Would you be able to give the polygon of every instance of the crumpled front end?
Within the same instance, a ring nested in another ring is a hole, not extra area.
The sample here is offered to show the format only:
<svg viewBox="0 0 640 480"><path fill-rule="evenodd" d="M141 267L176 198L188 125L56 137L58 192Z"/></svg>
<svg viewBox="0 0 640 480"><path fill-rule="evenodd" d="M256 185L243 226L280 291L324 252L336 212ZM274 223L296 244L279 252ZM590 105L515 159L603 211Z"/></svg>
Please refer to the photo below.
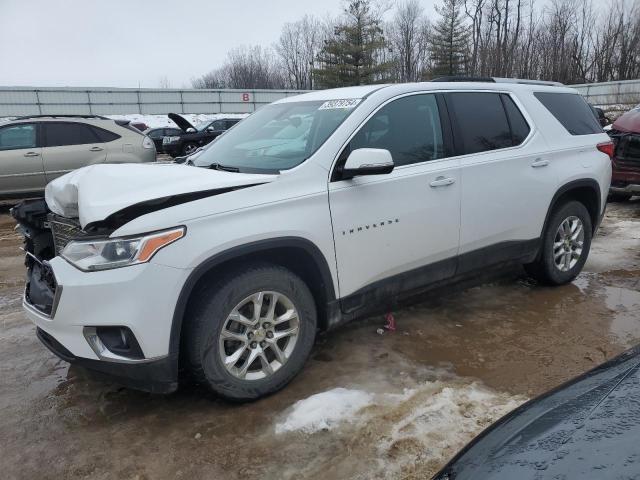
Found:
<svg viewBox="0 0 640 480"><path fill-rule="evenodd" d="M37 326L37 335L44 345L61 359L107 374L129 387L160 393L167 393L177 389L178 369L177 356L169 353L172 319L178 293L189 271L151 263L103 271L83 272L58 255L70 241L85 238L87 234L81 228L76 219L62 217L50 211L43 199L25 201L13 208L11 212L24 236L25 262L27 274L23 304L27 316Z"/></svg>

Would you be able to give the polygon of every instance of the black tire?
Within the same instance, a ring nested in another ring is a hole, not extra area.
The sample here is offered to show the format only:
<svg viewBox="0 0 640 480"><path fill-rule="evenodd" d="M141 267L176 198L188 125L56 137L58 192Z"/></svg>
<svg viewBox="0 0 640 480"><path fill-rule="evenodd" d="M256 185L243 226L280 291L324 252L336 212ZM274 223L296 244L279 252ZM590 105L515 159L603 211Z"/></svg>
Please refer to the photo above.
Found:
<svg viewBox="0 0 640 480"><path fill-rule="evenodd" d="M204 282L195 293L194 301L188 307L182 346L189 369L196 382L205 385L215 393L229 400L240 401L254 400L278 391L290 382L303 367L314 344L317 322L316 307L313 296L305 283L294 273L282 267L269 264L262 264L230 272L210 282ZM248 380L237 378L226 369L220 356L219 338L228 316L237 305L249 296L260 291L275 291L286 295L293 303L298 313L299 323L298 337L292 352L286 362L268 377L255 380Z"/></svg>
<svg viewBox="0 0 640 480"><path fill-rule="evenodd" d="M182 152L182 156L187 156L198 148L197 144L192 142L188 142L183 145Z"/></svg>
<svg viewBox="0 0 640 480"><path fill-rule="evenodd" d="M608 197L608 202L616 203L620 203L628 201L632 198L632 194L622 193L610 193Z"/></svg>
<svg viewBox="0 0 640 480"><path fill-rule="evenodd" d="M589 255L593 231L591 217L586 207L578 201L570 201L559 206L552 212L542 237L541 250L536 261L524 266L528 274L539 282L548 285L562 285L573 281L581 271ZM570 217L577 217L582 222L584 233L582 252L576 264L567 271L561 271L556 265L554 259L554 243L556 234L561 224Z"/></svg>

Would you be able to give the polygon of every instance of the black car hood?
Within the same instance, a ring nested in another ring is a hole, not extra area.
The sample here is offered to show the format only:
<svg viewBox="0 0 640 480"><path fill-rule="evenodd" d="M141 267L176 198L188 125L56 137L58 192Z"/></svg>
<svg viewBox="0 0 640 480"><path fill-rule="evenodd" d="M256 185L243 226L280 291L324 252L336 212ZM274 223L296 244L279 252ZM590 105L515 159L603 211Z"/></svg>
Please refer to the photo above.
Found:
<svg viewBox="0 0 640 480"><path fill-rule="evenodd" d="M523 405L490 427L460 452L435 478L439 480L452 480L475 479L492 480L561 479L566 480L589 479L638 478L640 472L640 347L636 347L573 381Z"/></svg>
<svg viewBox="0 0 640 480"><path fill-rule="evenodd" d="M178 127L186 133L188 129L191 129L196 130L194 126L188 121L185 118L178 114L173 113L169 113L168 116Z"/></svg>

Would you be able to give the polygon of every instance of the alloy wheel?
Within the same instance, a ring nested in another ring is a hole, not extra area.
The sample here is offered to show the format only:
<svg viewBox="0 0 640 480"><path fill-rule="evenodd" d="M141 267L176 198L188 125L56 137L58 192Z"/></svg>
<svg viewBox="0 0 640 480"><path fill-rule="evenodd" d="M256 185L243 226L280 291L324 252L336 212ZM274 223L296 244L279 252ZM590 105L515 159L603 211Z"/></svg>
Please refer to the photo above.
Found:
<svg viewBox="0 0 640 480"><path fill-rule="evenodd" d="M247 297L235 306L224 322L219 339L219 353L223 364L227 371L235 377L244 380L259 380L271 376L287 362L294 350L298 339L300 324L297 308L285 294L273 291L261 291Z"/></svg>
<svg viewBox="0 0 640 480"><path fill-rule="evenodd" d="M581 219L575 216L570 216L561 222L558 228L554 239L553 248L553 258L555 266L562 272L566 272L570 270L578 263L583 251L585 233L583 223Z"/></svg>

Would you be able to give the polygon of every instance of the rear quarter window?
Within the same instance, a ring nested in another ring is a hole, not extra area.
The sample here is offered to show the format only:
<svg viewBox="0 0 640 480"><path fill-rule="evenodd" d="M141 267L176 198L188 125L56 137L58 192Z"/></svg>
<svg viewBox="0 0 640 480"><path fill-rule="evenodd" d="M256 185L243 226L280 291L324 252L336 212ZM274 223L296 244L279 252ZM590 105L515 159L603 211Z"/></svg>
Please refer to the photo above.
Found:
<svg viewBox="0 0 640 480"><path fill-rule="evenodd" d="M603 129L596 119L591 108L583 97L577 94L567 93L541 92L535 92L534 95L545 107L562 125L570 134L576 136L603 133Z"/></svg>
<svg viewBox="0 0 640 480"><path fill-rule="evenodd" d="M96 126L89 126L94 133L100 140L100 141L105 143L113 141L122 137L115 133Z"/></svg>

